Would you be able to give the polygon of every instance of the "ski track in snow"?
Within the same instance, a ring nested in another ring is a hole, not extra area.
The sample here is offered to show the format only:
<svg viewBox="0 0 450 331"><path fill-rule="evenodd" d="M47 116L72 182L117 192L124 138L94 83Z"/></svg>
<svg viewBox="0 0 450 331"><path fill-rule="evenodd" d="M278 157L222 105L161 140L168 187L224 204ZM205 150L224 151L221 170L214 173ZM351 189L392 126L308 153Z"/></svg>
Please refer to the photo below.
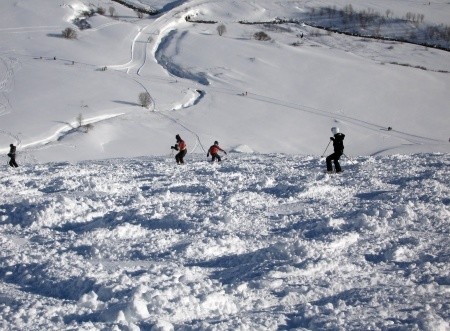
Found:
<svg viewBox="0 0 450 331"><path fill-rule="evenodd" d="M171 35L187 13L204 4L215 2L211 0L198 0L200 1L181 2L171 7L158 18L149 24L134 20L135 24L145 24L140 26L136 35L131 43L130 59L126 64L106 65L111 70L124 71L143 87L147 91L146 83L140 72L149 63L147 47L152 47L152 63L156 62L175 76L192 84L197 83L204 85L210 85L205 78L194 73L190 73L179 67L168 58L163 55L165 43L171 42ZM270 103L285 107L296 109L361 127L375 131L384 127L382 126L367 122L331 111L324 110L280 100L275 97L259 95L250 93L248 97L266 103ZM388 134L405 140L407 144L417 145L430 144L440 144L444 141L412 135L406 132L393 131ZM196 105L201 99L205 92L195 94L195 99L175 104L167 110L188 108ZM40 27L22 27L0 30L11 31L29 31L54 28L54 26L42 26ZM14 73L11 68L7 73L6 77L0 84L0 91L5 89L5 85ZM94 28L90 32L111 26L122 22L110 22ZM7 113L7 102L1 101L0 106L0 115ZM66 131L65 127L60 129L51 136L55 139L59 139L62 131ZM48 144L49 138L28 144L30 146L35 146L41 143ZM213 87L204 86L206 93L209 89L215 92L222 93ZM182 127L191 132L187 127L178 121L174 120ZM154 41L148 36L157 36ZM153 111L157 107L153 100ZM381 154L383 150L373 154L374 155ZM173 119L170 115L166 113L166 117ZM193 133L198 137L200 133ZM74 8L74 14L78 10Z"/></svg>
<svg viewBox="0 0 450 331"><path fill-rule="evenodd" d="M314 157L278 155L232 154L221 164L212 164L189 154L186 166L176 166L172 158L146 158L32 165L8 171L0 180L0 241L1 245L0 270L0 328L8 330L102 330L107 329L136 330L171 330L175 329L216 330L246 329L255 330L274 330L300 328L314 330L400 329L448 330L450 317L449 236L450 156L440 154L423 154L407 156L361 157L351 163L343 161L344 174L326 175L324 164Z"/></svg>
<svg viewBox="0 0 450 331"><path fill-rule="evenodd" d="M20 68L20 62L15 58L10 57L8 58L0 56L0 116L4 115L10 112L11 106L7 95L10 91L12 87L11 87L14 83L14 71Z"/></svg>
<svg viewBox="0 0 450 331"><path fill-rule="evenodd" d="M181 79L196 82L202 84L207 91L209 83L203 76L196 74L187 72L174 63L163 54L167 43L172 42L172 36L176 29L177 24L183 19L180 16L181 13L185 14L206 3L216 2L211 0L207 1L201 1L192 1L186 4L182 3L178 6L173 7L167 12L163 14L153 23L140 28L138 33L132 43L131 52L131 60L125 65L112 66L112 68L119 70L126 70L127 73L131 74L130 68L138 68L135 72L136 76L140 76L140 72L147 62L147 49L150 43L144 36L144 31L149 31L145 34L158 36L152 47L153 62L157 62L170 73ZM284 101L273 97L254 94L250 93L248 97L267 103L272 103L277 105L296 109L332 119L341 121L377 132L385 127L380 125L368 122L331 111L324 110ZM419 136L393 130L388 133L389 135L404 139L406 143L414 145L433 144L440 144L444 141ZM188 103L181 103L181 107L177 105L173 105L173 109L188 108L198 103L204 94L199 94L196 99ZM181 127L187 129L186 126L179 123ZM173 119L170 115L166 114L166 117ZM219 92L213 87L208 88ZM199 133L194 133L197 137ZM384 151L379 151L376 155ZM143 82L139 83L144 86Z"/></svg>
<svg viewBox="0 0 450 331"><path fill-rule="evenodd" d="M260 95L252 93L249 93L246 97L266 103L271 103L288 108L300 110L300 111L326 117L347 125L352 125L365 128L375 132L385 129L385 126L375 124L356 118L348 116L331 111L329 111L281 100L274 97ZM446 141L410 134L410 133L394 130L385 132L391 136L400 138L413 145L432 144L440 144ZM382 153L383 151L378 152Z"/></svg>
<svg viewBox="0 0 450 331"><path fill-rule="evenodd" d="M130 59L127 63L107 66L110 70L124 71L148 92L145 82L141 78L140 72L147 62L147 49L151 43L148 36L154 35L158 36L157 42L153 45L153 61L157 62L155 57L159 44L166 34L170 33L172 27L176 25L178 20L183 19L177 16L185 11L201 4L211 2L211 0L205 1L204 0L197 3L190 3L186 7L182 1L179 7L175 6L165 13L151 24L146 24L140 27L137 34L131 42ZM25 146L18 146L22 149L31 147L33 148L42 147L52 142L60 140L64 137L64 135L73 131L74 126L70 124L60 128L47 138L29 143ZM174 104L170 109L178 109L187 108L196 105L204 96L204 91L194 90L197 92L188 96L189 100L181 100L179 104ZM0 58L7 69L7 73L4 78L0 83L0 91L5 91L8 83L13 78L13 68L4 58ZM39 27L22 27L7 29L2 29L8 32L18 32L41 31L41 29L50 29L54 26L41 26ZM198 134L194 132L168 114L163 115L172 120L183 128L192 133L196 138L198 146L200 144ZM6 102L0 102L0 116L8 112ZM111 22L92 29L94 31L121 23L119 22ZM6 131L1 131L0 133L16 138L14 134ZM190 76L185 77L179 77L189 80ZM153 109L155 106L154 99L152 103ZM103 117L108 117L111 115L104 115ZM73 13L77 13L76 8ZM93 123L96 121L91 121L88 123ZM142 22L137 21L138 24ZM19 141L19 139L14 140Z"/></svg>
<svg viewBox="0 0 450 331"><path fill-rule="evenodd" d="M0 32L11 33L22 33L39 32L54 31L63 28L63 26L31 26L29 27L22 27L6 28L0 29Z"/></svg>
<svg viewBox="0 0 450 331"><path fill-rule="evenodd" d="M76 121L72 123L68 123L62 127L50 136L39 141L35 141L31 143L21 146L21 147L26 149L31 148L38 146L44 146L50 143L61 140L67 135L71 133L79 131L82 129ZM118 117L124 114L104 114L99 116L88 118L83 119L83 125L97 123L109 120L110 119Z"/></svg>
<svg viewBox="0 0 450 331"><path fill-rule="evenodd" d="M11 111L11 105L8 96L9 91L14 83L14 70L20 68L20 62L15 58L6 58L0 57L0 75L1 79L0 84L0 117L7 114ZM15 143L18 147L22 144L19 135L9 131L0 129L0 135L4 135L11 138L11 143Z"/></svg>
<svg viewBox="0 0 450 331"><path fill-rule="evenodd" d="M173 158L147 158L70 163L26 164L18 169L6 168L0 182L0 330L233 330L238 329L261 330L303 329L318 330L450 330L449 225L449 155L437 154L356 158L351 162L343 160L344 174L326 175L323 160L306 156L230 154L223 164L211 164L192 154L188 154L186 166L176 167ZM153 44L153 56L162 41L176 25L176 15L202 2L191 2L180 8L172 8L152 25L143 26L132 42L130 62L112 69L124 71L145 88L141 70L149 64L146 34L157 34L159 39ZM251 93L249 98L309 112L378 131L380 126L342 115ZM181 109L195 105L214 87L205 86L205 92L190 92L170 109ZM435 140L395 131L388 132L412 144L436 143ZM196 137L195 149L202 146L198 134L167 112L159 112L160 116L169 118ZM49 138L27 146L42 146L67 134L67 127ZM3 101L0 115L8 110ZM19 141L14 134L1 131Z"/></svg>

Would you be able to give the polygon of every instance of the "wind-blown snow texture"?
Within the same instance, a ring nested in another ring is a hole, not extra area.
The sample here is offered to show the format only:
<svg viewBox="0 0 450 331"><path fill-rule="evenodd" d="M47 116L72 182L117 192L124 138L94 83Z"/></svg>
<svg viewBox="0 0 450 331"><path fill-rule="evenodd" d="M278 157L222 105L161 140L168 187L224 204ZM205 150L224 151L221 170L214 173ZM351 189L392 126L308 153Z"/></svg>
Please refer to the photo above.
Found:
<svg viewBox="0 0 450 331"><path fill-rule="evenodd" d="M139 18L132 9L107 0L0 1L0 171L0 330L152 330L450 330L449 153L448 111L450 84L449 52L407 43L350 36L312 27L316 24L343 31L404 37L448 46L448 41L438 36L449 23L448 4L441 1L399 0L357 1L353 12L381 13L375 20L361 22L365 15L341 16L348 1L196 0L129 0L136 6L160 10L160 14ZM326 174L323 156L332 126L339 126L346 135L342 175ZM168 156L175 134L181 134L189 146L185 166L176 166L174 155ZM228 154L222 164L207 163L205 147L217 139ZM9 168L5 162L9 144L17 144L19 169ZM282 17L297 23L242 25L239 20L266 22ZM148 110L138 105L138 94L149 91L151 100ZM76 28L78 39L61 39L62 29ZM85 12L102 5L107 14L84 17ZM426 15L423 21L411 22L401 17L408 13ZM254 33L264 31L270 35L271 41L255 40ZM86 19L87 29L79 30L73 19ZM219 23L227 27L222 37L216 32ZM114 17L108 15L110 5L114 7ZM218 21L215 25L198 21Z"/></svg>
<svg viewBox="0 0 450 331"><path fill-rule="evenodd" d="M345 171L342 175L323 174L322 160L312 157L273 155L245 155L232 153L222 165L189 158L187 166L177 167L171 158L120 159L73 164L59 163L29 166L8 173L0 181L1 257L0 326L4 329L40 330L107 329L140 330L231 330L240 329L259 330L298 329L325 330L397 329L406 330L448 330L450 314L448 225L450 157L442 154L380 157L361 157L343 162Z"/></svg>

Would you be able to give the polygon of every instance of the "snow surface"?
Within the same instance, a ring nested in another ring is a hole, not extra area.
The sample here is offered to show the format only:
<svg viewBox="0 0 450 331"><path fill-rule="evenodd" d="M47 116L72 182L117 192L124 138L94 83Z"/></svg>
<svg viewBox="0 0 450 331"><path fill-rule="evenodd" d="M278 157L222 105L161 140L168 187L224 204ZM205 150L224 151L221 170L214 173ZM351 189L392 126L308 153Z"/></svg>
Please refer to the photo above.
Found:
<svg viewBox="0 0 450 331"><path fill-rule="evenodd" d="M449 330L450 308L449 242L450 192L449 183L450 155L432 154L362 157L343 162L345 171L342 175L330 175L320 171L323 161L316 157L229 153L228 159L221 164L211 164L198 156L182 167L175 167L172 158L157 157L27 165L17 171L12 169L1 180L1 264L0 329L11 330L273 330L287 329L310 330Z"/></svg>
<svg viewBox="0 0 450 331"><path fill-rule="evenodd" d="M135 5L159 9L160 14L139 19L133 10L113 2L100 0L93 5L105 7L107 14L86 18L90 28L79 30L73 20L92 7L92 2L81 0L0 1L0 154L4 166L0 184L0 330L450 330L449 204L450 126L450 52L429 47L329 33L306 24L244 25L238 21L270 21L280 17L301 21L325 7L345 8L347 1L194 0L167 1L132 0ZM401 33L411 38L430 26L450 26L450 4L444 1L384 0L353 3L355 10L391 11L396 20L380 29L387 37ZM332 152L328 145L331 126L338 126L346 135L342 175L325 174L323 155ZM188 144L187 165L177 167L170 149L179 133ZM217 139L228 154L222 165L206 162L206 150ZM17 144L19 169L8 168L6 155L10 143ZM424 21L417 25L403 20L407 12L425 15ZM63 39L60 32L68 27L77 29L77 40ZM148 91L152 97L149 108L140 107L138 95ZM256 41L253 34L264 30L272 40ZM221 37L216 30L219 24L227 26ZM109 17L109 6L115 7L115 17ZM216 21L211 25L194 21Z"/></svg>
<svg viewBox="0 0 450 331"><path fill-rule="evenodd" d="M78 39L68 40L61 37L61 31L67 27L77 28L72 21L91 6L89 1L42 0L33 2L17 0L1 2L0 42L0 154L5 155L11 142L18 145L19 163L72 161L153 155L166 156L177 132L187 141L190 153L205 153L204 147L217 140L228 150L245 144L254 152L321 155L328 141L331 126L338 126L347 134L346 153L350 156L426 152L450 152L449 113L450 67L449 52L406 43L368 39L332 33L300 24L288 24L267 26L238 24L239 21L269 21L278 17L306 21L311 10L338 4L324 1L301 1L275 2L263 0L233 1L217 1L209 0L140 2L162 11L160 15L139 19L131 9L114 3L98 1L106 10L114 5L115 17L97 15L87 18L91 29L78 30ZM389 1L366 2L355 6L355 10L374 9L382 15L388 8L396 17L403 18L408 12L424 14L425 20L416 27L420 31L431 25L450 25L450 6L436 0L427 5L419 1L401 0L393 4ZM149 91L152 102L150 109L140 108L138 94ZM267 42L255 40L253 34L264 30L272 39ZM92 131L76 130L80 114L84 124L91 124ZM186 15L193 20L218 21L217 25L186 22ZM217 32L218 23L226 25L226 31L221 37ZM408 30L415 26L401 20ZM415 31L405 30L407 37ZM389 125L395 130L385 131Z"/></svg>

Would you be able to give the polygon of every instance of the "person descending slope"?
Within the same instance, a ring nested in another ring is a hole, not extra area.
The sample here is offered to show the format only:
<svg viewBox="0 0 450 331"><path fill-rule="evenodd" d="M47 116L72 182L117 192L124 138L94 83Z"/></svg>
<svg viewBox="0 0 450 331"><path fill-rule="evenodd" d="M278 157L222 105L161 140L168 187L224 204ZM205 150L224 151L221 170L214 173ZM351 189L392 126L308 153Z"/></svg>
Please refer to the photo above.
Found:
<svg viewBox="0 0 450 331"><path fill-rule="evenodd" d="M10 150L8 154L7 154L10 158L9 165L12 167L18 167L18 165L15 160L16 154L16 146L15 146L12 144L10 144Z"/></svg>
<svg viewBox="0 0 450 331"><path fill-rule="evenodd" d="M220 149L218 141L215 141L213 145L209 148L207 155L207 157L209 157L210 153L212 157L211 162L214 162L217 158L218 162L221 162L221 156L217 153L220 151L221 151L226 154L227 154L227 152L221 148Z"/></svg>
<svg viewBox="0 0 450 331"><path fill-rule="evenodd" d="M184 158L187 152L187 147L185 142L181 138L179 134L177 134L176 137L176 144L173 146L171 146L171 149L173 149L177 151L179 151L176 155L175 157L177 164L184 164Z"/></svg>
<svg viewBox="0 0 450 331"><path fill-rule="evenodd" d="M332 127L331 130L334 136L335 137L330 137L330 140L333 141L334 153L333 153L326 158L327 172L331 173L333 170L331 161L333 161L335 166L335 172L338 173L342 171L339 161L340 157L343 155L344 147L343 141L345 137L345 134L339 132L339 128L337 127Z"/></svg>

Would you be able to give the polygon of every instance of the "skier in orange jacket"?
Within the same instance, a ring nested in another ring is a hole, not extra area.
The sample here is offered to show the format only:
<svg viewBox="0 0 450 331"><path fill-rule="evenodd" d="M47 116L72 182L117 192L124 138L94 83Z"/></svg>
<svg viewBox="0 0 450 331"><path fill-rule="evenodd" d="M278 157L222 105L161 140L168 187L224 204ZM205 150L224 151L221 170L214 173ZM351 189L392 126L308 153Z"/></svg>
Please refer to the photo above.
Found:
<svg viewBox="0 0 450 331"><path fill-rule="evenodd" d="M227 152L221 148L220 149L218 141L215 141L213 145L209 148L207 155L207 157L209 157L210 153L212 157L211 162L214 162L217 158L218 162L221 162L221 158L218 152L221 151L226 154L227 154Z"/></svg>
<svg viewBox="0 0 450 331"><path fill-rule="evenodd" d="M187 147L185 142L181 138L179 134L177 134L176 137L176 141L177 143L173 146L171 146L171 149L178 151L178 152L175 157L177 164L184 164L184 158L187 152Z"/></svg>

